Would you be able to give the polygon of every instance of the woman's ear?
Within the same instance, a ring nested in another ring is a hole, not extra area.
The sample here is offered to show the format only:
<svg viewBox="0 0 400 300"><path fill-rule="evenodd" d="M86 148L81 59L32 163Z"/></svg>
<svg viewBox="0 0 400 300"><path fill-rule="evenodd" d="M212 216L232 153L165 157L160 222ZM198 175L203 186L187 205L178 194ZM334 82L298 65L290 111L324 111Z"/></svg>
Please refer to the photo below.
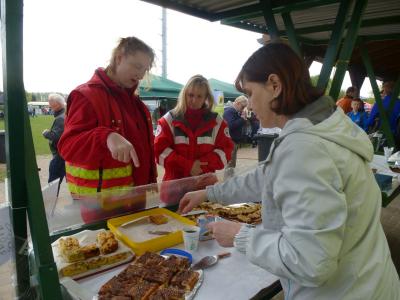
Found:
<svg viewBox="0 0 400 300"><path fill-rule="evenodd" d="M271 74L268 76L267 83L271 83L273 90L273 97L276 98L281 94L282 89L282 85L279 76L275 74Z"/></svg>

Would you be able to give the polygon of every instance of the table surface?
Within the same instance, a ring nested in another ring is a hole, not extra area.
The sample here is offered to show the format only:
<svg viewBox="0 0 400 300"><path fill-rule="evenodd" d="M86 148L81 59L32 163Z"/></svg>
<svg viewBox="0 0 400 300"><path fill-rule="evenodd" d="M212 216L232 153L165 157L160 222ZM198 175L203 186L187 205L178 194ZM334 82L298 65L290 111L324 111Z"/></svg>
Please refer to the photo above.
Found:
<svg viewBox="0 0 400 300"><path fill-rule="evenodd" d="M204 280L195 297L196 300L202 299L206 300L211 299L248 299L254 296L261 290L273 284L278 278L265 270L249 262L244 254L240 253L234 248L224 248L219 246L215 240L208 241L200 241L198 250L192 253L194 263L207 255L215 255L219 253L228 251L231 252L231 256L220 260L216 265L204 270ZM88 295L88 298L96 295L101 286L114 276L121 272L128 265L124 265L116 268L78 281L78 285L73 286L75 290L81 290L77 293ZM175 247L182 249L184 245L180 244Z"/></svg>

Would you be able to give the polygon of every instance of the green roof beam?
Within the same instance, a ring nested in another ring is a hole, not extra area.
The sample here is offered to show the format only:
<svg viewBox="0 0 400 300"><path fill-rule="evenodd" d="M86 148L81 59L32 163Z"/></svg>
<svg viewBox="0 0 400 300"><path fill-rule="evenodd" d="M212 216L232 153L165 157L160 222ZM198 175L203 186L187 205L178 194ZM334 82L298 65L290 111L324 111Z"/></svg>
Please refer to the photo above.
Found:
<svg viewBox="0 0 400 300"><path fill-rule="evenodd" d="M388 145L391 147L395 145L393 136L390 128L387 114L384 108L380 93L379 87L378 87L374 73L373 68L368 52L366 45L363 43L362 39L359 39L359 47L363 62L367 72L373 91L376 103L378 106L379 113L381 120L381 127L387 139Z"/></svg>
<svg viewBox="0 0 400 300"><path fill-rule="evenodd" d="M302 57L302 52L301 50L297 39L295 30L293 22L291 18L290 13L282 13L282 18L284 22L286 29L287 34L289 42L290 45L295 52L301 57Z"/></svg>
<svg viewBox="0 0 400 300"><path fill-rule="evenodd" d="M393 16L391 17L379 18L364 20L362 20L361 25L362 28L367 27L375 27L385 25L398 24L400 19L400 16ZM314 26L299 28L295 31L299 34L305 34L323 32L330 31L334 28L332 24L323 24L325 25ZM351 21L346 23L346 28L348 28L352 25Z"/></svg>
<svg viewBox="0 0 400 300"><path fill-rule="evenodd" d="M258 26L253 24L243 23L245 22L241 22L239 23L238 23L230 25L230 26L242 29L247 30L254 32L257 32L263 34L267 33L267 31L265 27L263 26Z"/></svg>
<svg viewBox="0 0 400 300"><path fill-rule="evenodd" d="M268 31L269 36L270 34L271 40L275 40L279 39L279 32L278 28L272 9L272 5L271 0L261 0L262 5L263 3L263 8L264 18L267 25Z"/></svg>
<svg viewBox="0 0 400 300"><path fill-rule="evenodd" d="M251 18L263 17L263 6L258 3L238 8L214 14L214 20L223 20L225 25L226 24L228 25ZM339 0L305 0L301 1L296 1L296 3L292 3L284 5L282 5L282 1L272 1L272 9L274 14L281 13L286 13L294 11L303 10L318 6L322 6L339 2Z"/></svg>
<svg viewBox="0 0 400 300"><path fill-rule="evenodd" d="M349 12L350 8L351 1L342 0L339 7L331 37L327 49L323 62L323 64L320 75L318 80L317 87L323 90L325 90L327 86L330 76L336 57L340 44L343 34L345 26L345 21Z"/></svg>
<svg viewBox="0 0 400 300"><path fill-rule="evenodd" d="M150 1L143 0L141 1L147 2L151 4L156 5L170 9L197 17L205 19L211 21L215 21L215 18L211 17L214 15L211 13L207 12L195 7L188 7L184 5L180 4L175 1L164 0L160 0Z"/></svg>
<svg viewBox="0 0 400 300"><path fill-rule="evenodd" d="M333 99L337 99L351 56L355 45L357 40L358 33L361 23L362 16L369 0L357 0L354 7L350 22L350 26L348 30L341 50L339 56L339 58L336 64L336 69L335 73L329 93Z"/></svg>

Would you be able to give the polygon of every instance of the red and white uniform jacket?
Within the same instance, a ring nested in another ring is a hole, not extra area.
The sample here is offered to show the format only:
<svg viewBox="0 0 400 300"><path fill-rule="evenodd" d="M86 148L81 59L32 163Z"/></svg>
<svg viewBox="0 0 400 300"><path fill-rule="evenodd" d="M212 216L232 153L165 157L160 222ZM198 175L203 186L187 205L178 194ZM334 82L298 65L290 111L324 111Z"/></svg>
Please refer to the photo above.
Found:
<svg viewBox="0 0 400 300"><path fill-rule="evenodd" d="M217 113L211 112L207 112L203 114L203 120L200 127L193 131L190 127L188 121L182 116L176 115L171 111L158 121L157 129L154 146L156 162L165 168L164 181L189 177L193 164L197 160L208 164L201 166L203 173L210 173L224 168L230 159L234 145L230 137L228 128L226 123ZM189 191L193 188L184 189L174 192L174 199L170 199L172 195L166 195L166 186L164 183L161 193L162 200L169 203L178 201L184 192L181 190ZM197 186L197 189L202 188Z"/></svg>

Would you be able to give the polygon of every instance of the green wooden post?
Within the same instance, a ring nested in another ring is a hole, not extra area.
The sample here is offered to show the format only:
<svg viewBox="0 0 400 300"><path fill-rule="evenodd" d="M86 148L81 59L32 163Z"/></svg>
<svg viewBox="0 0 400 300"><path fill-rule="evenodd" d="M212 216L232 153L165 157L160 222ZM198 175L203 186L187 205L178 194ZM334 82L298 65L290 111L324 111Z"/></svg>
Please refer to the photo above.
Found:
<svg viewBox="0 0 400 300"><path fill-rule="evenodd" d="M23 123L18 121L22 115L24 96L24 90L22 84L22 31L23 33L22 20L23 4L21 0L1 0L1 13L2 37L3 83L5 102L5 134L8 184L8 199L10 203L10 217L13 229L15 251L14 256L16 267L16 295L18 298L29 292L30 286L30 281L28 269L28 260L27 251L25 251L27 236L26 214L27 198L26 189L22 188L25 184L24 165L24 141L23 136L24 132Z"/></svg>
<svg viewBox="0 0 400 300"><path fill-rule="evenodd" d="M364 43L360 40L359 46L362 58L372 87L376 103L378 105L379 113L381 121L381 127L387 139L388 145L392 148L394 145L394 138L390 128L388 119L387 114L384 108L380 94L379 88L377 84L373 69L369 56L368 51Z"/></svg>
<svg viewBox="0 0 400 300"><path fill-rule="evenodd" d="M26 248L27 233L26 214L28 213L36 262L39 273L38 279L40 284L41 299L62 299L57 269L53 259L47 223L41 191L28 114L23 81L23 0L1 0L1 9L3 60L3 81L5 100L6 151L7 163L7 171L9 180L8 197L10 202L11 218L15 239L15 254L17 285L16 290L18 299L27 299L30 295L30 276L28 258Z"/></svg>
<svg viewBox="0 0 400 300"><path fill-rule="evenodd" d="M358 0L355 5L351 19L350 23L350 27L348 28L346 37L337 62L335 74L332 83L331 88L329 93L332 98L336 100L339 94L341 87L353 49L356 42L358 31L360 27L363 13L367 5L368 0Z"/></svg>
<svg viewBox="0 0 400 300"><path fill-rule="evenodd" d="M275 20L272 8L271 0L260 0L263 5L263 10L264 18L266 22L268 30L268 34L270 35L271 39L271 40L275 40L279 39L279 32L278 27Z"/></svg>
<svg viewBox="0 0 400 300"><path fill-rule="evenodd" d="M302 52L298 43L294 27L294 25L291 18L290 13L282 13L282 18L284 22L289 42L293 50L301 57L302 57Z"/></svg>
<svg viewBox="0 0 400 300"><path fill-rule="evenodd" d="M340 4L331 36L323 62L323 64L320 75L318 79L317 88L325 90L329 81L330 76L336 57L340 44L345 27L345 23L350 7L351 1L346 0L342 0Z"/></svg>
<svg viewBox="0 0 400 300"><path fill-rule="evenodd" d="M398 97L400 92L400 76L399 76L395 83L392 93L392 94L388 108L388 116L390 116L393 110Z"/></svg>

